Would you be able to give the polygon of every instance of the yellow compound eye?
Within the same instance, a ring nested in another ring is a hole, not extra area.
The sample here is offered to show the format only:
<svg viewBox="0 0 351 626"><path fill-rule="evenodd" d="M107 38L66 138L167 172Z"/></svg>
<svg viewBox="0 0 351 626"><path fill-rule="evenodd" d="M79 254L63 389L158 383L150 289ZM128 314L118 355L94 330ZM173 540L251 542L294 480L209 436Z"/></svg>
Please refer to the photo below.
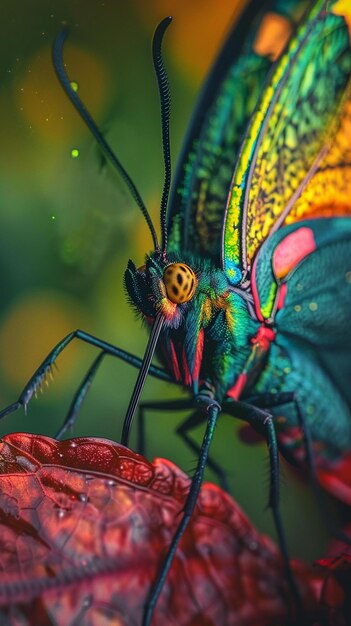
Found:
<svg viewBox="0 0 351 626"><path fill-rule="evenodd" d="M166 289L168 299L174 303L178 304L189 301L194 294L197 284L197 280L194 271L188 266L182 263L173 263L166 267L163 275L163 279Z"/></svg>

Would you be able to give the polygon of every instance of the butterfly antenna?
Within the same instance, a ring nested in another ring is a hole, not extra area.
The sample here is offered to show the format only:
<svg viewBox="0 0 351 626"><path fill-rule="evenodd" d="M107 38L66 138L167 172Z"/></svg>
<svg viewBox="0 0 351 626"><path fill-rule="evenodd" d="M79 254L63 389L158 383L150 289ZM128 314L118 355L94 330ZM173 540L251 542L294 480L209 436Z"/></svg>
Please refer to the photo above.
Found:
<svg viewBox="0 0 351 626"><path fill-rule="evenodd" d="M155 249L159 249L157 237L150 215L141 197L139 192L131 178L101 133L86 107L72 86L64 66L63 55L63 48L69 31L65 29L58 33L54 41L52 52L53 63L56 74L61 85L75 108L80 115L99 145L103 152L118 172L126 184L133 198L140 209L147 223L152 236L153 242Z"/></svg>
<svg viewBox="0 0 351 626"><path fill-rule="evenodd" d="M163 39L165 32L172 20L172 17L165 17L157 27L153 38L152 47L152 57L158 85L160 102L161 114L162 142L165 175L160 210L161 236L161 240L162 251L165 252L167 247L167 231L166 216L171 180L171 166L170 143L169 131L170 113L170 94L168 78L163 62L161 49Z"/></svg>

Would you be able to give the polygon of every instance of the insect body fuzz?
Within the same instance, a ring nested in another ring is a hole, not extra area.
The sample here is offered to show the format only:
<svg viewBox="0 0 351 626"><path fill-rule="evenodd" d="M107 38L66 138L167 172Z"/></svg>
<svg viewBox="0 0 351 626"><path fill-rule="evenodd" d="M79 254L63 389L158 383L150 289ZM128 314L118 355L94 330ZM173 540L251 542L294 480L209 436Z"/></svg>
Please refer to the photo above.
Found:
<svg viewBox="0 0 351 626"><path fill-rule="evenodd" d="M194 256L182 255L181 260L176 253L167 253L167 259L157 251L147 257L145 265L137 270L130 260L125 275L125 283L131 304L149 323L153 323L158 312L165 318L159 342L158 355L177 381L192 389L195 394L203 387L212 389L215 399L220 402L235 383L238 376L242 371L252 349L251 339L256 335L260 323L251 317L245 300L231 285L223 270L216 268L210 260ZM182 286L185 282L185 292L190 291L192 278L194 282L193 295L186 301L174 302L175 297L183 298Z"/></svg>

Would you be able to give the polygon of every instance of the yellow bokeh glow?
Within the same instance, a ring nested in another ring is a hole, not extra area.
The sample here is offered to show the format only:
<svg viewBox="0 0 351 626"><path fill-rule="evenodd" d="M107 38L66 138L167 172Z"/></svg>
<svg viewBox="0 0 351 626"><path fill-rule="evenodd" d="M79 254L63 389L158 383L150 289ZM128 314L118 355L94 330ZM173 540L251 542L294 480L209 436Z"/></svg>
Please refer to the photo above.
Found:
<svg viewBox="0 0 351 626"><path fill-rule="evenodd" d="M46 290L41 292L31 293L18 299L8 311L0 328L0 358L3 374L9 383L18 392L24 385L43 359L59 340L63 338L67 333L84 324L86 316L76 301L56 292ZM66 374L60 377L69 380L69 374L77 363L79 347L75 341L58 359L59 369Z"/></svg>
<svg viewBox="0 0 351 626"><path fill-rule="evenodd" d="M15 97L21 112L25 117L30 127L38 132L42 139L49 141L62 142L71 136L73 132L84 128L76 111L64 93L53 70L51 56L51 50L49 46L40 50L28 64L27 71L20 83L16 85ZM90 52L68 42L64 55L68 74L77 88L79 79L79 94L88 106L94 117L98 116L107 100L108 94L108 85L106 64L100 61Z"/></svg>
<svg viewBox="0 0 351 626"><path fill-rule="evenodd" d="M237 17L247 2L243 0L224 0L220 2L213 0L168 0L166 9L164 0L155 0L151 3L146 3L135 2L136 8L153 28L167 14L173 15L174 23L167 34L167 45L173 54L175 60L190 77L202 78L204 74L215 55L235 17Z"/></svg>

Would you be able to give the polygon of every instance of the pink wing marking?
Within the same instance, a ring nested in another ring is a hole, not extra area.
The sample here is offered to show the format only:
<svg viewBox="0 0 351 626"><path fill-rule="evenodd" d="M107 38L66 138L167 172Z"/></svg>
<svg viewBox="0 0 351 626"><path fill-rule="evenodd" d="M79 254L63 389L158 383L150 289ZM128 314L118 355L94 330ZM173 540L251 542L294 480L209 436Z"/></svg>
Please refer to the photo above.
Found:
<svg viewBox="0 0 351 626"><path fill-rule="evenodd" d="M316 249L316 245L313 232L310 228L302 227L288 235L279 243L273 255L273 266L274 272L277 278L280 279L284 278L299 262Z"/></svg>

